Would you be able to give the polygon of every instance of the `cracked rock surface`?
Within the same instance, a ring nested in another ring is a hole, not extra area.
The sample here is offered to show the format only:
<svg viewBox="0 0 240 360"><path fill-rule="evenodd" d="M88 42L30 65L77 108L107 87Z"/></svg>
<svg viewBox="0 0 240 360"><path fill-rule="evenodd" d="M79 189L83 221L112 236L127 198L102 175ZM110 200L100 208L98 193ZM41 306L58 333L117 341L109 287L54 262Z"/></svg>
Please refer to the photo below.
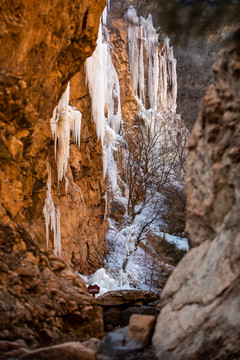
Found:
<svg viewBox="0 0 240 360"><path fill-rule="evenodd" d="M239 121L240 107L240 55L238 47L231 43L222 53L214 67L215 79L203 101L201 111L193 131L189 145L190 151L186 181L187 191L187 230L190 237L192 248L179 264L167 283L162 295L162 309L159 316L153 339L153 344L159 359L169 359L173 360L188 359L237 359L240 352L240 265L240 166L239 162L240 146L240 125Z"/></svg>

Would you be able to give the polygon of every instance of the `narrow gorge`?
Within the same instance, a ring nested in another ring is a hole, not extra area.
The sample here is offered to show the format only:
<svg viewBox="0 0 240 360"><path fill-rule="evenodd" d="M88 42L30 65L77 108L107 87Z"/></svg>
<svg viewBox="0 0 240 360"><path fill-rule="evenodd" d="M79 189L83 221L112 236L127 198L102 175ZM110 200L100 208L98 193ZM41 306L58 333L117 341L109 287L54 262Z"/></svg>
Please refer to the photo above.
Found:
<svg viewBox="0 0 240 360"><path fill-rule="evenodd" d="M240 142L239 116L240 112L239 43L236 36L224 46L213 67L214 78L202 102L197 120L190 135L193 120L190 115L191 103L181 109L182 92L180 98L181 115L177 107L177 62L171 40L153 21L148 11L155 8L149 3L135 1L101 0L45 1L15 0L10 3L4 0L0 5L0 134L1 138L0 151L0 359L172 359L238 359L240 351L240 302L239 297L240 253L239 164Z"/></svg>

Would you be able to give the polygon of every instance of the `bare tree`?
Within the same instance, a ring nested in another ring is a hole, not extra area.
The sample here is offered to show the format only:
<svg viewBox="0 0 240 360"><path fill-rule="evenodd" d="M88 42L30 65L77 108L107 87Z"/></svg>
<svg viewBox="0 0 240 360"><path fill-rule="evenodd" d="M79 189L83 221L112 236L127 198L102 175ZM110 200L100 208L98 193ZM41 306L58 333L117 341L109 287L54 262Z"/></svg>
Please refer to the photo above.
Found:
<svg viewBox="0 0 240 360"><path fill-rule="evenodd" d="M179 153L175 152L176 143L173 144L171 138L166 136L166 123L162 122L150 124L146 125L141 118L137 118L134 126L125 128L125 136L128 146L122 159L123 177L127 185L128 193L128 214L134 219L136 215L142 211L142 210L157 193L161 193L164 187L169 181L177 162L177 158L181 159L181 165L183 160L183 155L179 149ZM135 208L141 201L141 206L136 213Z"/></svg>
<svg viewBox="0 0 240 360"><path fill-rule="evenodd" d="M128 214L131 219L131 223L128 228L129 232L126 242L127 254L122 266L124 272L130 257L137 249L141 241L145 239L151 224L163 220L165 221L170 230L174 229L174 234L181 235L184 228L185 198L184 183L187 152L186 144L187 144L189 133L181 124L173 126L173 121L169 123L169 119L157 119L146 124L140 117L136 117L134 126L124 128L126 144L128 144L123 152L122 159L122 177L125 181L128 193ZM144 213L144 216L136 217ZM166 228L161 230L166 232Z"/></svg>

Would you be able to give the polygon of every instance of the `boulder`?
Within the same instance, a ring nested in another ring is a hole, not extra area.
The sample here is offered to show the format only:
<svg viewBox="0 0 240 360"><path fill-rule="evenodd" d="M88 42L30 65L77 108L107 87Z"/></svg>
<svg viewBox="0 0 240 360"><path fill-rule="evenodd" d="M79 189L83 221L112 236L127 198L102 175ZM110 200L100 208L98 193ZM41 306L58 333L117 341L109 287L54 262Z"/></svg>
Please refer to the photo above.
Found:
<svg viewBox="0 0 240 360"><path fill-rule="evenodd" d="M153 316L145 315L133 314L130 319L129 326L129 330L127 336L134 339L139 340L143 345L145 347L147 346L152 335L153 328L155 324L156 318Z"/></svg>
<svg viewBox="0 0 240 360"><path fill-rule="evenodd" d="M97 299L97 304L105 307L124 306L128 304L136 304L139 306L153 302L157 300L158 299L158 295L151 291L135 290L120 290L116 291L111 291L106 293L101 296L100 295Z"/></svg>
<svg viewBox="0 0 240 360"><path fill-rule="evenodd" d="M97 359L100 360L156 360L155 351L150 347L145 349L142 344L137 339L129 338L127 334L129 330L128 326L115 331L114 333L109 333L101 342L98 349L97 354Z"/></svg>
<svg viewBox="0 0 240 360"><path fill-rule="evenodd" d="M121 312L120 325L122 327L127 326L129 323L130 317L134 314L144 315L148 315L155 316L155 317L159 314L159 310L156 308L152 306L142 306L140 307L129 307Z"/></svg>
<svg viewBox="0 0 240 360"><path fill-rule="evenodd" d="M141 353L143 351L143 347L141 343L137 340L136 339L128 338L126 334L127 330L126 328L124 331L120 332L115 332L107 334L107 335L102 341L99 346L97 353L99 355L101 354L107 356L108 359L121 359L123 360L128 359L132 356L136 356L137 353Z"/></svg>
<svg viewBox="0 0 240 360"><path fill-rule="evenodd" d="M70 342L62 344L43 348L35 350L28 354L21 356L20 359L25 360L50 360L54 359L63 360L96 360L96 355L95 351L86 347L82 344L78 342Z"/></svg>
<svg viewBox="0 0 240 360"><path fill-rule="evenodd" d="M13 342L12 342L4 340L0 341L0 360L2 360L12 358L18 358L23 355L26 354L27 354L31 351L28 347L24 340L20 339L17 340Z"/></svg>
<svg viewBox="0 0 240 360"><path fill-rule="evenodd" d="M110 308L105 311L103 316L104 324L105 331L110 331L114 329L116 327L120 325L121 309L119 308L113 307L115 308Z"/></svg>

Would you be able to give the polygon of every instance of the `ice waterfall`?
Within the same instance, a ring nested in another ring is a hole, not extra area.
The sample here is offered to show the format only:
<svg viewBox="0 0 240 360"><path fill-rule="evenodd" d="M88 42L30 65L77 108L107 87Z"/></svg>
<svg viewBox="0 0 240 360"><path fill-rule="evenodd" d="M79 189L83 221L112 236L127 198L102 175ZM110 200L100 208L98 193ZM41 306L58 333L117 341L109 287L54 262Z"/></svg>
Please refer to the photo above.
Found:
<svg viewBox="0 0 240 360"><path fill-rule="evenodd" d="M92 111L93 117L96 127L98 137L101 141L103 150L103 165L104 175L108 174L109 180L113 190L116 191L117 187L117 167L114 158L114 153L121 121L120 87L117 74L112 62L109 47L109 41L106 28L107 11L110 7L110 0L108 0L108 4L103 13L98 35L97 46L94 53L86 62L86 77L92 101ZM70 84L68 83L67 88L54 111L50 123L54 142L55 158L57 165L58 181L62 181L64 176L67 190L68 180L66 176L69 154L69 147L71 132L79 149L80 147L81 122L82 114L78 111L69 105ZM58 206L54 204L51 192L51 169L49 164L48 169L48 178L45 205L43 211L46 228L46 243L48 248L49 234L49 228L53 231L54 243L54 252L61 255L60 213ZM105 32L105 37L102 33Z"/></svg>
<svg viewBox="0 0 240 360"><path fill-rule="evenodd" d="M67 193L68 180L66 176L69 154L69 147L71 132L77 145L80 149L81 122L82 114L78 111L70 106L69 105L69 99L70 85L68 82L67 88L54 111L50 123L54 142L55 158L57 165L58 181L62 181L63 177L65 177L65 189ZM46 245L48 249L49 235L49 227L52 232L53 230L54 246L54 253L61 256L61 242L60 219L60 211L58 206L54 204L51 192L51 167L48 161L47 166L48 177L45 203L43 211L46 228Z"/></svg>
<svg viewBox="0 0 240 360"><path fill-rule="evenodd" d="M96 129L98 137L101 141L103 150L103 166L104 176L108 175L109 181L112 187L113 191L117 191L117 167L114 158L114 152L116 149L116 143L121 123L121 114L120 89L118 77L111 58L110 47L110 43L106 26L104 25L106 22L107 8L105 8L98 34L97 46L92 56L86 60L85 69L86 67L86 81L88 85L90 94L92 101L92 111L93 119L96 125Z"/></svg>
<svg viewBox="0 0 240 360"><path fill-rule="evenodd" d="M150 109L155 113L159 112L162 114L169 112L176 113L177 86L176 61L173 56L173 48L169 46L169 39L166 35L161 49L159 46L159 36L156 29L154 28L151 15L146 19L138 17L134 7L130 7L125 17L128 23L129 63L131 74L133 92L138 102L140 108L145 109ZM147 64L147 70L145 70L145 64ZM146 80L148 85L146 90Z"/></svg>
<svg viewBox="0 0 240 360"><path fill-rule="evenodd" d="M57 106L54 110L52 119L50 121L55 151L55 157L57 164L58 177L58 181L62 181L63 177L66 174L69 155L69 146L71 131L75 140L75 141L80 149L80 143L81 123L82 113L69 106L70 83L68 83L67 88L59 102Z"/></svg>

